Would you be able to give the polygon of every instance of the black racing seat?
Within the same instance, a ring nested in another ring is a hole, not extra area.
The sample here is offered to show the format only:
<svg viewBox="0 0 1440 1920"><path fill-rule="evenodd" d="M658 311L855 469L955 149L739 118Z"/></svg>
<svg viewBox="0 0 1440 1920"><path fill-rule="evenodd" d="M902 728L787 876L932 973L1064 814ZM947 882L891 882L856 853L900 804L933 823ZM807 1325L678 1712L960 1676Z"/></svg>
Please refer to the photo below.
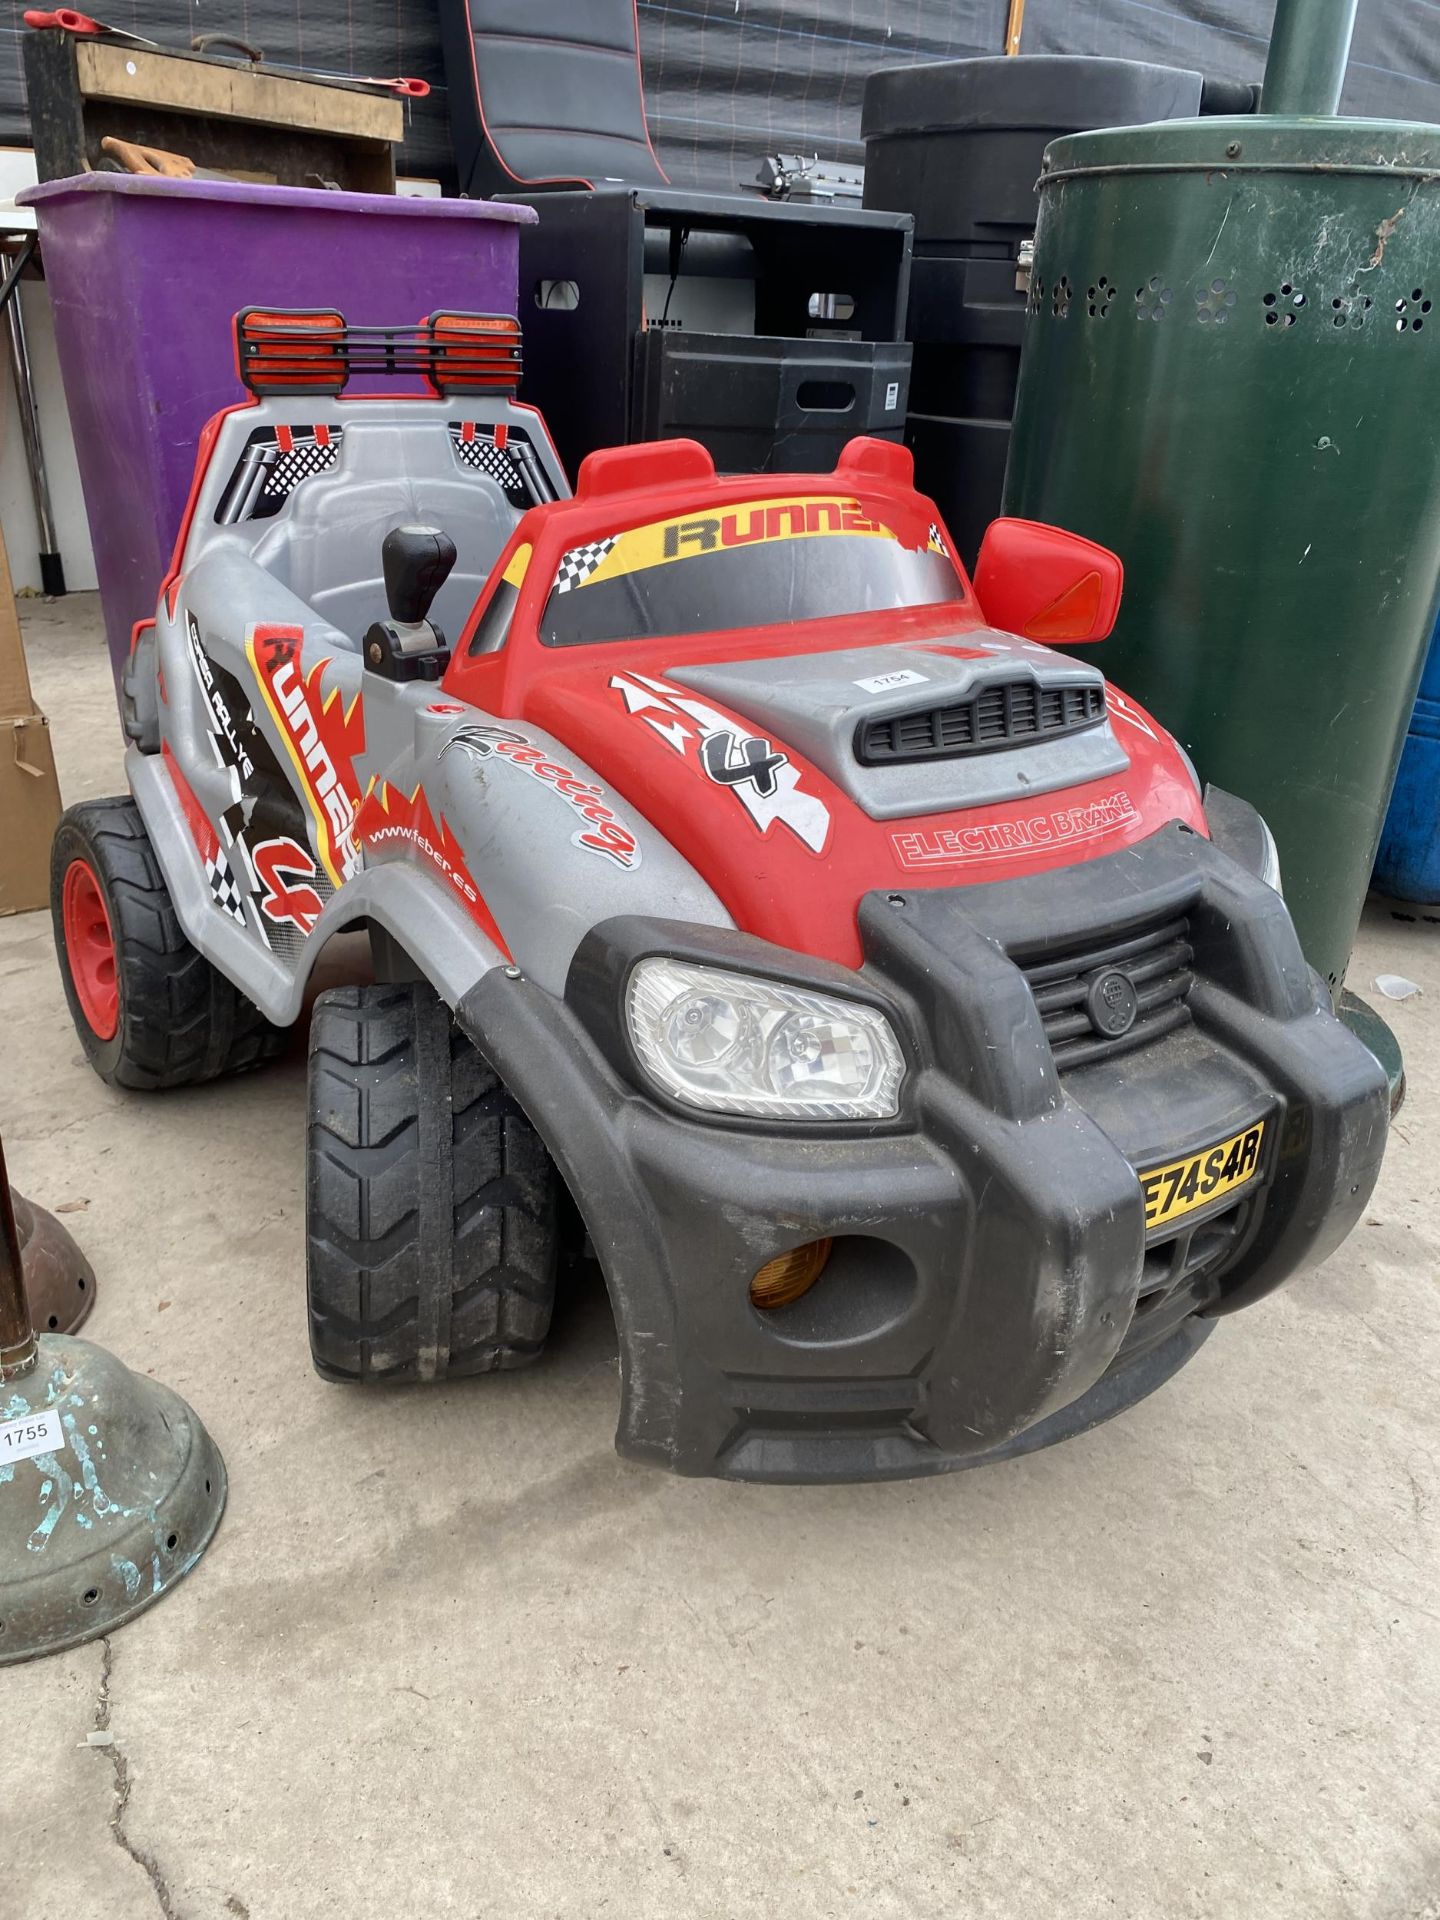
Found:
<svg viewBox="0 0 1440 1920"><path fill-rule="evenodd" d="M525 187L591 187L610 182L647 186L668 184L648 137L635 0L438 0L459 190L477 198Z"/></svg>

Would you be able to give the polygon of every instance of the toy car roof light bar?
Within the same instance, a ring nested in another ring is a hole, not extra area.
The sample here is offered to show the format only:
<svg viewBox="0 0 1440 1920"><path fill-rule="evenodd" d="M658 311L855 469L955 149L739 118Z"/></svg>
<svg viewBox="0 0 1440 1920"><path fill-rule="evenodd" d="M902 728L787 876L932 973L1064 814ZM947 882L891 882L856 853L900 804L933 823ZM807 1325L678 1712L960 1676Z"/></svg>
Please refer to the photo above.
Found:
<svg viewBox="0 0 1440 1920"><path fill-rule="evenodd" d="M309 394L340 396L354 375L422 375L438 395L485 392L515 395L521 376L520 328L515 316L437 311L413 327L353 326L336 310L291 310L251 307L235 315L237 369L242 383L257 397Z"/></svg>

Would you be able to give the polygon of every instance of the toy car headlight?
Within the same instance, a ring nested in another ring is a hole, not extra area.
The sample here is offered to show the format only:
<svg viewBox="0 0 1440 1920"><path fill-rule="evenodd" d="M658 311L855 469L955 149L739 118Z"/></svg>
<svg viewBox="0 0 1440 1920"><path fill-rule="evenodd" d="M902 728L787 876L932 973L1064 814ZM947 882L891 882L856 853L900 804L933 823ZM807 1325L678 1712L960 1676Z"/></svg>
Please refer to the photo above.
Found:
<svg viewBox="0 0 1440 1920"><path fill-rule="evenodd" d="M896 1114L904 1061L889 1022L874 1008L804 988L668 958L650 957L635 965L626 988L626 1016L634 1048L645 1070L676 1100L703 1110L761 1117L823 1121L889 1118Z"/></svg>

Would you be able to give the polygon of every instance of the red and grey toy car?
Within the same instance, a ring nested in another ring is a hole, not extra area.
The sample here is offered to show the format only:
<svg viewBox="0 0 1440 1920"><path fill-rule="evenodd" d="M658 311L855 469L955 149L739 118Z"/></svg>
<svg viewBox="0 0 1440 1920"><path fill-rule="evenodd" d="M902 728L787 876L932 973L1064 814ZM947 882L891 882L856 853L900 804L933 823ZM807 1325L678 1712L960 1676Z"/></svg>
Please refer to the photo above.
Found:
<svg viewBox="0 0 1440 1920"><path fill-rule="evenodd" d="M323 994L310 1026L308 1302L315 1363L334 1380L432 1380L530 1362L547 1336L559 1245L576 1215L605 1275L620 1338L622 1451L686 1473L797 1481L926 1474L1044 1443L1104 1418L1160 1383L1230 1314L1330 1252L1366 1205L1384 1149L1387 1086L1374 1058L1333 1018L1286 915L1268 831L1244 801L1200 785L1178 744L1091 666L1051 649L1108 632L1122 587L1115 556L1058 529L996 521L970 582L899 446L857 439L830 474L718 478L704 449L683 440L593 454L569 492L540 417L514 402L519 333L512 321L438 314L419 329L348 329L339 315L247 313L237 322L241 371L254 396L207 428L174 565L124 678L130 798L72 808L54 844L55 921L71 1009L92 1064L114 1084L160 1089L259 1063L298 1017L314 957L340 929L368 929L378 984ZM419 396L348 398L366 372L422 377Z"/></svg>

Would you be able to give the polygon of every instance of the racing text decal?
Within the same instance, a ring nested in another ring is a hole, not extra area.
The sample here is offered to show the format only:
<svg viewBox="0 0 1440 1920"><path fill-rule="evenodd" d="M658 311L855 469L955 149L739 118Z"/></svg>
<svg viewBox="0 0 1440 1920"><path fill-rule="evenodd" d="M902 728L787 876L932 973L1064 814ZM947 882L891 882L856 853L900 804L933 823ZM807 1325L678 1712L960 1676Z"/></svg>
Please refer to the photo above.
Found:
<svg viewBox="0 0 1440 1920"><path fill-rule="evenodd" d="M515 766L558 794L585 824L572 835L572 844L603 856L628 871L640 867L642 856L637 839L603 798L603 789L595 782L580 779L569 767L547 758L545 751L516 730L485 724L473 724L460 728L446 743L442 753L461 748L483 760L493 756Z"/></svg>
<svg viewBox="0 0 1440 1920"><path fill-rule="evenodd" d="M956 828L918 828L891 834L892 845L900 863L910 869L1002 855L1021 856L1101 836L1118 829L1139 825L1141 817L1129 795L1120 789L1091 804L1059 808L1032 817Z"/></svg>
<svg viewBox="0 0 1440 1920"><path fill-rule="evenodd" d="M623 698L628 713L641 719L675 752L709 780L733 793L762 835L778 822L796 836L813 854L822 854L830 836L831 814L822 799L801 789L800 776L785 751L762 737L749 733L739 722L665 682L642 674L614 675L608 685Z"/></svg>

